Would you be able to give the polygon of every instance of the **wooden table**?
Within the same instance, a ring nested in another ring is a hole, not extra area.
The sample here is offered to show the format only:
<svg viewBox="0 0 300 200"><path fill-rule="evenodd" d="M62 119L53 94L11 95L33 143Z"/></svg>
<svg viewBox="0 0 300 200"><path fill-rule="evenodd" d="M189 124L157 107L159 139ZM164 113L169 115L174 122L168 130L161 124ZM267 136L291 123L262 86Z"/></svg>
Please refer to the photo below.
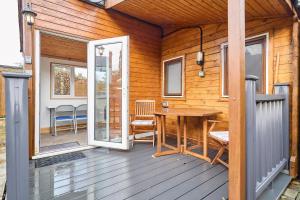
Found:
<svg viewBox="0 0 300 200"><path fill-rule="evenodd" d="M214 110L201 109L193 108L169 108L163 109L155 112L157 123L158 136L157 143L157 151L154 155L154 157L179 153L182 153L194 156L205 160L211 163L211 159L208 156L208 118L216 116L217 114L221 114L222 112ZM200 133L198 139L198 144L190 148L187 148L187 117L199 117L202 119L203 129L202 133L203 135L203 154L199 154L191 151L193 149L200 146L199 141ZM177 127L177 147L166 144L165 140L166 120L166 116L177 116L177 121L176 125ZM185 144L181 145L180 120L182 116L184 121L183 128L184 143ZM166 147L170 150L162 151L162 146Z"/></svg>

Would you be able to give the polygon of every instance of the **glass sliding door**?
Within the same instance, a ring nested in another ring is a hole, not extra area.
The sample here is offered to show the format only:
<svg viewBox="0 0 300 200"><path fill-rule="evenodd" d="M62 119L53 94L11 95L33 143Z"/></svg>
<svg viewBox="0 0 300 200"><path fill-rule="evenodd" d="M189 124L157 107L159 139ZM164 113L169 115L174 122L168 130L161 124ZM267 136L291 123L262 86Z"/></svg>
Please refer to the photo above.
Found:
<svg viewBox="0 0 300 200"><path fill-rule="evenodd" d="M89 69L88 78L90 84L88 89L89 109L89 125L88 129L89 135L89 144L92 145L123 149L128 149L128 37L120 37L102 40L89 42L88 53L88 71Z"/></svg>

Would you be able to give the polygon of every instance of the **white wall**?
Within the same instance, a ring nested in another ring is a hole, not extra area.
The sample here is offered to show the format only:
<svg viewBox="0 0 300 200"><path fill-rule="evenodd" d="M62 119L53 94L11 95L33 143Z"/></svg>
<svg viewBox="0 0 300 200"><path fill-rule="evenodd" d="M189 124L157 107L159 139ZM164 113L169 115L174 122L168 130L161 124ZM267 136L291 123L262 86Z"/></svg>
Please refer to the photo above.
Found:
<svg viewBox="0 0 300 200"><path fill-rule="evenodd" d="M53 59L54 58L41 57L40 74L40 126L41 128L45 128L50 127L50 113L48 107L49 106L56 106L65 104L70 105L78 106L78 105L87 103L87 99L86 98L74 99L76 98L70 99L72 98L64 99L51 99L51 83L50 70L51 72L50 63L52 62L57 63L74 65L79 66L87 66L87 64L86 63L70 61L69 60Z"/></svg>

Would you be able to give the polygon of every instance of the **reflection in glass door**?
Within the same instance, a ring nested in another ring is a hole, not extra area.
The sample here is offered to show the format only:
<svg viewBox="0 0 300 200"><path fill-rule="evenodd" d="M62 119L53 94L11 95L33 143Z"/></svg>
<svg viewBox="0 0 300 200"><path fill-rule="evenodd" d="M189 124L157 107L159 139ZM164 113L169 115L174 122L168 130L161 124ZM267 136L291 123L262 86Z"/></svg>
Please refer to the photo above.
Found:
<svg viewBox="0 0 300 200"><path fill-rule="evenodd" d="M91 61L92 57L92 53L94 62L89 62L89 77L89 81L93 81L93 91L89 88L89 101L93 107L89 107L89 117L92 115L93 122L89 122L89 143L92 145L96 145L114 148L127 149L128 147L128 106L127 82L128 76L127 72L128 64L128 37L122 37L118 38L115 38L90 42L89 47L89 61Z"/></svg>
<svg viewBox="0 0 300 200"><path fill-rule="evenodd" d="M95 75L95 140L99 141L116 142L121 143L122 135L121 124L121 120L122 94L122 84L121 80L122 70L122 43L115 43L113 44L108 44L104 45L96 46L95 54L96 58Z"/></svg>

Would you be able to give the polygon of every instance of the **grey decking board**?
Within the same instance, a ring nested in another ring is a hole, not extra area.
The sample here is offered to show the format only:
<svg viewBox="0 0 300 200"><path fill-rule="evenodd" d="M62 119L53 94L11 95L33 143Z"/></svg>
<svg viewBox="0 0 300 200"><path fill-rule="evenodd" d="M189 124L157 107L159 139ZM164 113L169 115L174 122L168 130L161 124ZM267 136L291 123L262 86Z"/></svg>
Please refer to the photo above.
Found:
<svg viewBox="0 0 300 200"><path fill-rule="evenodd" d="M109 161L117 160L121 157L124 157L124 153L132 154L141 152L154 151L156 150L151 146L149 145L145 146L144 145L144 149L142 146L138 146L137 149L131 152L124 152L113 150L106 150L102 152L102 148L99 148L91 150L89 151L94 151L93 156L90 155L92 154L88 151L83 151L83 152L86 156L86 158L74 161L72 161L65 163L61 163L45 167L39 168L40 175L41 174L46 174L57 167L65 164L69 164L73 163L77 165L80 165L81 163L86 164L86 161L90 162L94 162L96 160L102 160ZM33 173L32 171L31 174Z"/></svg>
<svg viewBox="0 0 300 200"><path fill-rule="evenodd" d="M193 169L198 167L203 164L207 164L203 161L196 160L186 164L178 166L177 168L174 168L162 174L155 176L152 177L137 184L133 184L128 187L113 193L103 198L104 199L108 200L121 199L125 199L133 195L146 189L148 189L154 186L155 185L159 185L166 181L183 173Z"/></svg>
<svg viewBox="0 0 300 200"><path fill-rule="evenodd" d="M195 160L194 158L183 157L179 160L176 160L179 158L175 157L167 160L170 160L170 162L159 165L157 167L150 169L151 168L147 168L140 171L144 173L128 174L130 175L126 178L128 179L123 180L118 177L115 178L120 181L114 181L112 185L109 185L109 187L101 185L100 187L96 185L95 191L95 195L96 199L100 199L114 193L115 192L139 183L141 183L146 180L162 174L179 167L185 163L192 162L196 161Z"/></svg>
<svg viewBox="0 0 300 200"><path fill-rule="evenodd" d="M176 160L176 156L174 154L173 156L167 157L162 157L158 158L159 162L152 158L143 163L144 167L139 166L135 168L131 168L127 171L120 173L117 171L107 174L102 175L98 175L92 178L93 179L88 179L85 181L78 181L80 182L73 181L71 185L73 187L79 189L83 189L91 187L94 188L96 185L96 189L106 187L108 187L120 181L122 181L128 179L132 176L142 174L146 171L152 170L164 165L171 164ZM56 193L61 194L62 194L66 193L64 192L69 190L70 186L68 185L69 186L58 187L60 188L55 188Z"/></svg>
<svg viewBox="0 0 300 200"><path fill-rule="evenodd" d="M108 171L115 166L115 167L117 166L116 170L117 168L118 170L119 164L109 165L105 166L105 168L103 168L101 167L101 163L96 163L95 166L97 166L97 169L90 168L85 174L78 176L76 176L76 173L73 173L72 176L64 179L63 180L58 176L53 177L53 180L55 177L55 185L57 185L56 188L60 185L63 186L63 182L67 182L65 183L71 182L67 179L76 179L76 181L80 181L80 177L86 178L86 176L91 176L90 174L94 175L96 170L101 170L101 174L106 173L105 169ZM126 159L123 163L127 164L134 161L134 163L136 162L135 160L141 160L141 161L150 159L149 158L149 155L145 156L146 154L143 153L138 155L142 156L144 157L141 157L137 156L130 159ZM48 177L39 177L43 180L44 179L48 180ZM102 167L104 165L106 165L106 163L102 163ZM132 156L136 155L132 153L131 156ZM81 169L80 169L79 171L85 171ZM32 182L31 186L34 187ZM99 173L96 173L96 175L99 175ZM39 192L45 192L43 190ZM49 184L49 188L51 188L50 186ZM131 158L129 157L128 157L126 158ZM140 161L136 161L138 162ZM84 169L86 170L88 169ZM77 168L76 170L77 171Z"/></svg>
<svg viewBox="0 0 300 200"><path fill-rule="evenodd" d="M149 160L149 156L146 156L142 157L137 157L134 159L125 161L121 163L109 165L102 166L97 165L97 168L88 168L88 171L84 170L78 170L83 173L79 174L74 172L72 175L73 176L63 179L54 180L56 187L53 188L55 189L59 187L67 186L70 181L70 179L75 179L77 183L78 182L83 181L90 178L94 178L96 176L105 175L103 174L113 173L116 169L120 174L121 170L122 170L127 168L131 166L135 166L137 167L142 164L148 160Z"/></svg>
<svg viewBox="0 0 300 200"><path fill-rule="evenodd" d="M213 168L188 180L177 186L170 189L165 192L160 194L153 198L154 199L174 200L175 199L180 197L184 194L189 192L195 188L196 188L204 183L208 181L212 178L220 174L225 171L224 167L223 167L219 165L217 168Z"/></svg>
<svg viewBox="0 0 300 200"><path fill-rule="evenodd" d="M75 176L81 174L83 174L79 172L89 170L88 168L94 168L96 165L98 169L100 169L99 166L101 166L101 169L128 162L129 160L134 159L139 159L141 155L142 156L146 158L149 157L149 151L148 151L144 152L138 153L139 157L135 156L138 154L133 154L136 152L131 153L130 156L126 157L118 157L118 159L111 160L105 161L107 160L94 160L86 163L82 163L81 166L83 167L78 167L80 166L76 165L76 172L72 175ZM55 175L56 182L57 181L59 181L65 179L58 176L64 176L65 174L63 173L61 174ZM40 174L39 172L39 176L43 176L45 178L49 178L47 177L51 175L50 173L44 174ZM68 165L72 165L74 163L72 163L62 165L67 167ZM31 178L30 182L34 182L34 178L35 177ZM153 150L150 151L152 153L155 151ZM62 168L64 167L60 167L58 168Z"/></svg>
<svg viewBox="0 0 300 200"><path fill-rule="evenodd" d="M194 188L187 193L184 194L180 197L175 199L182 200L187 200L185 199L194 200L198 200L204 198L211 193L216 190L226 182L227 182L228 178L228 174L227 171L223 171L223 172L214 177L202 184L195 188Z"/></svg>
<svg viewBox="0 0 300 200"><path fill-rule="evenodd" d="M220 187L208 195L204 198L201 200L220 200L224 197L226 200L228 197L228 182L227 182Z"/></svg>
<svg viewBox="0 0 300 200"><path fill-rule="evenodd" d="M85 181L82 180L78 182L74 181L72 181L73 186L74 185L76 184L76 188L82 188L87 187L96 183L106 182L110 182L112 180L111 179L122 176L125 177L129 175L130 173L134 173L131 171L139 171L139 169L133 168L128 171L122 172L124 173L120 173L117 171L115 171L109 174L107 174L101 175L103 174L96 175L92 178ZM161 157L157 159L161 162L155 162L153 158L151 158L143 163L141 163L145 165L148 164L146 167L156 167L156 165L161 165L167 162L172 162L172 158L175 159L175 156L170 156L172 157ZM64 194L63 190L64 191L68 190L70 186L69 185L65 186L59 187L54 187L55 191L58 193ZM42 194L44 193L51 192L51 190L46 191L48 192L43 192ZM165 162L164 163L165 160L170 160Z"/></svg>
<svg viewBox="0 0 300 200"><path fill-rule="evenodd" d="M31 190L32 199L40 199L45 200L49 199L70 200L85 200L88 196L92 199L100 199L100 197L105 197L109 199L115 199L112 197L118 197L117 200L127 198L132 199L150 199L155 195L146 195L152 192L158 193L157 199L164 199L164 194L176 187L179 192L178 197L188 192L185 188L185 182L188 182L200 174L206 174L203 178L210 179L215 176L216 171L221 170L227 170L223 166L217 165L212 166L208 163L200 159L179 154L171 156L165 156L154 159L150 158L156 149L147 144L136 144L134 150L125 152L121 151L109 150L109 153L96 149L85 151L86 159L77 160L42 168L39 178L46 179L46 182L41 182L33 176L31 180L36 182ZM56 170L69 165L72 172L66 171L55 176L48 174L56 172ZM206 198L219 192L226 185L221 187L212 189L206 192L207 196ZM99 174L112 174L106 176L106 180L98 181L97 178ZM177 159L180 158L189 161L188 164L178 164ZM123 167L129 169L110 179L115 174ZM82 180L77 184L78 178L87 175L87 180ZM53 184L65 182L65 186L61 188ZM135 169L135 166L140 166L144 163L146 166L142 169ZM40 173L38 169L31 168L31 173L34 175L33 171ZM207 167L215 173L208 174ZM199 181L197 187L203 187ZM58 193L63 193L63 196L57 196ZM151 165L149 166L148 160L150 160ZM110 164L105 165L106 161ZM122 160L125 162L117 162ZM198 167L196 163L200 163ZM205 165L206 169L203 171ZM139 171L137 173L132 171Z"/></svg>
<svg viewBox="0 0 300 200"><path fill-rule="evenodd" d="M194 168L179 175L175 176L164 182L153 186L153 187L147 189L142 191L139 193L132 196L127 199L131 200L138 200L143 199L146 197L150 199L151 199L181 184L193 178L194 177L211 169L216 167L218 166L214 166L209 163L205 162L205 163L198 167Z"/></svg>

